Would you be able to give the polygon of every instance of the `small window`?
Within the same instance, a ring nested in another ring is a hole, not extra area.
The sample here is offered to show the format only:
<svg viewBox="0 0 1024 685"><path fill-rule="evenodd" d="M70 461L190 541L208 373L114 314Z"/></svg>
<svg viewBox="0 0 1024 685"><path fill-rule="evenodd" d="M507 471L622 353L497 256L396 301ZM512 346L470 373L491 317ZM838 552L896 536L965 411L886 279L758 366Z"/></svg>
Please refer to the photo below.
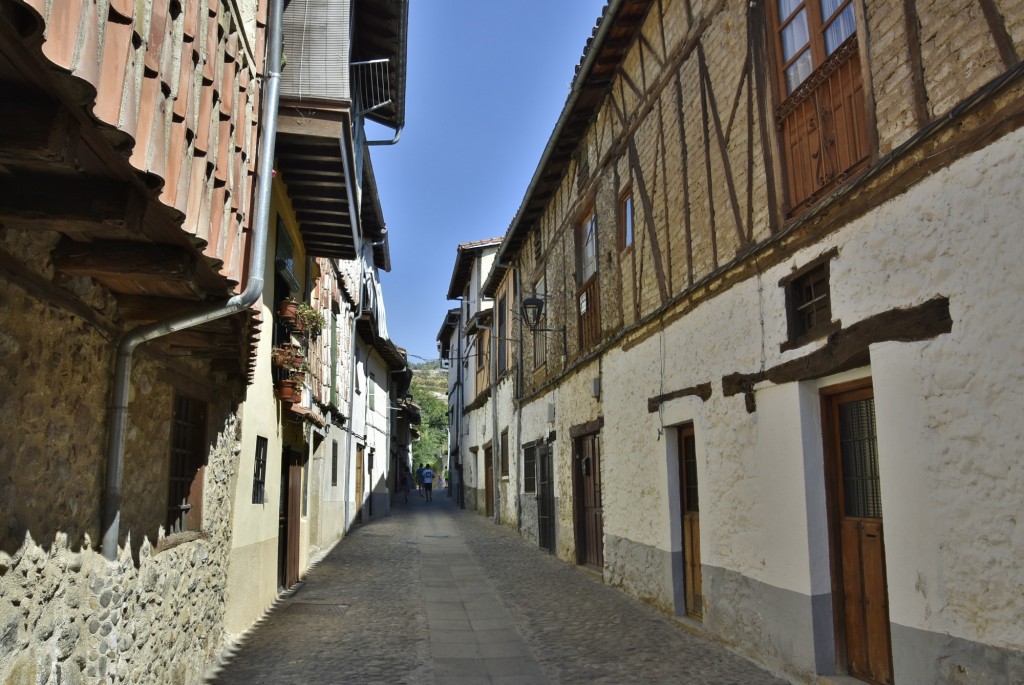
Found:
<svg viewBox="0 0 1024 685"><path fill-rule="evenodd" d="M206 461L206 421L207 403L181 395L176 395L172 427L170 481L166 529L170 533L200 530L202 521L203 487Z"/></svg>
<svg viewBox="0 0 1024 685"><path fill-rule="evenodd" d="M501 476L506 477L509 475L509 463L508 440L508 429L502 431L500 439L500 464Z"/></svg>
<svg viewBox="0 0 1024 685"><path fill-rule="evenodd" d="M830 293L830 259L838 253L834 250L783 279L780 283L785 289L788 325L788 342L782 346L784 351L828 335L838 330L838 323L832 321Z"/></svg>
<svg viewBox="0 0 1024 685"><path fill-rule="evenodd" d="M634 238L634 214L633 199L631 191L627 191L620 200L618 213L619 231L619 245L620 251L625 250L632 247Z"/></svg>
<svg viewBox="0 0 1024 685"><path fill-rule="evenodd" d="M523 493L534 493L536 490L536 455L537 449L535 445L531 445L524 449L523 468L524 468L523 479Z"/></svg>
<svg viewBox="0 0 1024 685"><path fill-rule="evenodd" d="M367 402L369 411L375 411L376 385L376 380L375 375L371 373L367 384L368 394Z"/></svg>
<svg viewBox="0 0 1024 685"><path fill-rule="evenodd" d="M252 494L252 504L264 504L266 495L265 488L267 462L268 444L268 439L257 435L255 458Z"/></svg>
<svg viewBox="0 0 1024 685"><path fill-rule="evenodd" d="M332 443L332 452L331 475L331 486L337 486L338 482L338 474L339 452L338 443L335 439Z"/></svg>
<svg viewBox="0 0 1024 685"><path fill-rule="evenodd" d="M484 368L485 362L485 341L483 332L479 332L476 337L476 353L477 369L480 370Z"/></svg>

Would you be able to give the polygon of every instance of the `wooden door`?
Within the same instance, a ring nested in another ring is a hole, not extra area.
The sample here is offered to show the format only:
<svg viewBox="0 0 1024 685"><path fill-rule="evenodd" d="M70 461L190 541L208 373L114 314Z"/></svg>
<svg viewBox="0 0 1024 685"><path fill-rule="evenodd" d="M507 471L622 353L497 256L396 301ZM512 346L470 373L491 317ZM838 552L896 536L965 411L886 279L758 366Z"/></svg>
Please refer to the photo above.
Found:
<svg viewBox="0 0 1024 685"><path fill-rule="evenodd" d="M553 467L552 451L551 446L542 444L537 446L537 481L538 527L539 547L554 552L555 536Z"/></svg>
<svg viewBox="0 0 1024 685"><path fill-rule="evenodd" d="M484 454L485 465L484 469L485 491L485 516L492 517L494 513L494 484L493 473L492 452L492 448L486 448Z"/></svg>
<svg viewBox="0 0 1024 685"><path fill-rule="evenodd" d="M362 518L364 498L364 445L358 445L356 459L355 490L355 501L356 505L355 514L355 522L361 522Z"/></svg>
<svg viewBox="0 0 1024 685"><path fill-rule="evenodd" d="M576 438L574 463L577 488L577 496L575 500L577 528L577 559L580 564L603 568L603 517L601 487L600 450L599 434L593 433Z"/></svg>
<svg viewBox="0 0 1024 685"><path fill-rule="evenodd" d="M694 430L692 426L684 426L677 431L678 453L680 506L682 514L682 541L686 614L693 618L702 619L702 583L699 520L699 497L697 481L697 466Z"/></svg>
<svg viewBox="0 0 1024 685"><path fill-rule="evenodd" d="M278 542L278 586L284 590L295 584L299 578L299 534L302 472L302 468L298 460L298 453L288 447L284 447L282 454Z"/></svg>
<svg viewBox="0 0 1024 685"><path fill-rule="evenodd" d="M833 587L837 617L837 644L840 662L845 664L850 675L872 683L887 685L893 682L880 484L875 426L875 412L872 387L868 386L842 390L825 396L823 403L832 541Z"/></svg>

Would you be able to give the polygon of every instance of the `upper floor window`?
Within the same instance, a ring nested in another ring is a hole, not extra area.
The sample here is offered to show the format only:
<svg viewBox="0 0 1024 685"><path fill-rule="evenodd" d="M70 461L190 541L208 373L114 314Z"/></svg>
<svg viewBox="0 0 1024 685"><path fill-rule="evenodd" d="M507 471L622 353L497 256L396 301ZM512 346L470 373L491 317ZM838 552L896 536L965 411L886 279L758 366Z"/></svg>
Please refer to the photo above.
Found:
<svg viewBox="0 0 1024 685"><path fill-rule="evenodd" d="M788 341L781 346L783 351L794 348L831 334L839 328L839 324L832 320L830 289L830 259L836 256L836 250L830 251L787 276L780 281L780 285L785 289L788 329Z"/></svg>
<svg viewBox="0 0 1024 685"><path fill-rule="evenodd" d="M508 361L507 348L507 297L503 295L498 299L496 308L497 324L496 332L497 338L497 372L500 374L506 370Z"/></svg>
<svg viewBox="0 0 1024 685"><path fill-rule="evenodd" d="M633 197L631 191L628 191L620 198L618 210L619 240L619 245L620 251L628 248L633 245L634 216Z"/></svg>
<svg viewBox="0 0 1024 685"><path fill-rule="evenodd" d="M597 266L597 221L595 212L591 212L581 224L579 229L577 245L578 279L579 285L583 285L596 274Z"/></svg>
<svg viewBox="0 0 1024 685"><path fill-rule="evenodd" d="M857 22L853 0L775 0L770 11L775 39L776 75L781 102L776 112L786 166L787 214L794 216L848 178L868 161L869 149L862 77L858 49Z"/></svg>
<svg viewBox="0 0 1024 685"><path fill-rule="evenodd" d="M375 374L371 373L367 383L368 392L367 403L369 411L375 411L376 395L376 379Z"/></svg>

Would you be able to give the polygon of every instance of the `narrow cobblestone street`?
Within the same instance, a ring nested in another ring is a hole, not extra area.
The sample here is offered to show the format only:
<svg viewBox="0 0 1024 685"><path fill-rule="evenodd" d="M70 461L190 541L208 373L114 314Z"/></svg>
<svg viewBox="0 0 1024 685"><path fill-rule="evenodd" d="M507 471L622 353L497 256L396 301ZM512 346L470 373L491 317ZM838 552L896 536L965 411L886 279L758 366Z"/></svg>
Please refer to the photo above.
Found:
<svg viewBox="0 0 1024 685"><path fill-rule="evenodd" d="M413 493L408 504L396 502L392 515L356 529L309 571L308 577L243 638L209 682L216 685L375 683L443 684L622 683L702 683L752 685L783 682L720 646L698 638L669 618L537 548L489 519L458 509L452 500L440 494L429 504Z"/></svg>

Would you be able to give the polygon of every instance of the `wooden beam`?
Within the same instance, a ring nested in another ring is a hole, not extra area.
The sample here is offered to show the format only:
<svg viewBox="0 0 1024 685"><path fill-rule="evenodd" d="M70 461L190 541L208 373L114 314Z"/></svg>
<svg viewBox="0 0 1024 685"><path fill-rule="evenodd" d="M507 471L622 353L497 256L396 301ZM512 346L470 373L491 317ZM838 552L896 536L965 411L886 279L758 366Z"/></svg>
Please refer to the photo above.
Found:
<svg viewBox="0 0 1024 685"><path fill-rule="evenodd" d="M107 340L112 342L118 339L121 333L121 328L69 291L56 285L49 279L43 277L27 268L21 260L5 250L0 250L0 277L42 301L66 311L90 324Z"/></svg>
<svg viewBox="0 0 1024 685"><path fill-rule="evenodd" d="M101 241L86 243L63 240L53 252L53 263L58 270L69 275L99 278L106 276L121 277L136 275L158 278L162 280L192 283L196 268L196 257L181 247L148 243L125 241Z"/></svg>
<svg viewBox="0 0 1024 685"><path fill-rule="evenodd" d="M695 396L699 398L703 401L707 401L712 395L711 383L703 383L701 384L681 389L649 398L648 403L648 412L653 413L659 410L662 404L671 400L688 396Z"/></svg>
<svg viewBox="0 0 1024 685"><path fill-rule="evenodd" d="M915 307L886 311L863 320L830 336L824 346L807 355L756 373L733 373L723 377L723 394L727 397L742 393L750 393L757 382L765 381L780 384L815 379L853 367L851 364L867 361L868 348L871 344L883 342L911 342L928 340L951 331L952 327L948 297L938 297Z"/></svg>
<svg viewBox="0 0 1024 685"><path fill-rule="evenodd" d="M128 183L111 179L73 175L25 173L13 175L5 179L5 187L0 196L0 224L10 229L31 230L54 230L68 234L140 231L145 217L146 199Z"/></svg>

